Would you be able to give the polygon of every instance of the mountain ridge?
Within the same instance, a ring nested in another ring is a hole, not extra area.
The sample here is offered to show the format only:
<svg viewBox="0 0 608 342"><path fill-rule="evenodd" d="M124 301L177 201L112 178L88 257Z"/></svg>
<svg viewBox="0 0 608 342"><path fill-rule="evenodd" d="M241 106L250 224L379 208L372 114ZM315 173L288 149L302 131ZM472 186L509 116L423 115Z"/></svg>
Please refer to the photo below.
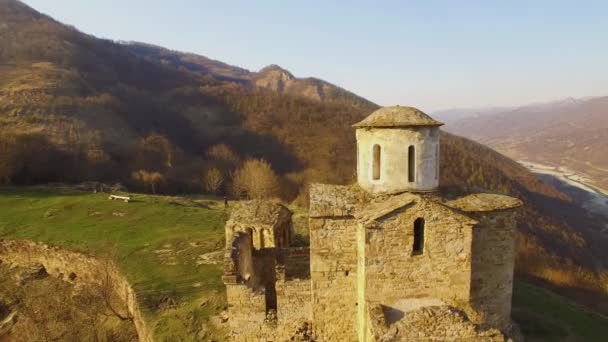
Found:
<svg viewBox="0 0 608 342"><path fill-rule="evenodd" d="M608 157L603 151L603 147L608 141L608 96L577 99L571 98L556 101L520 107L507 111L484 116L479 118L464 118L450 123L445 127L448 131L471 138L489 145L515 159L532 161L557 167L566 167L586 176L599 187L608 188Z"/></svg>

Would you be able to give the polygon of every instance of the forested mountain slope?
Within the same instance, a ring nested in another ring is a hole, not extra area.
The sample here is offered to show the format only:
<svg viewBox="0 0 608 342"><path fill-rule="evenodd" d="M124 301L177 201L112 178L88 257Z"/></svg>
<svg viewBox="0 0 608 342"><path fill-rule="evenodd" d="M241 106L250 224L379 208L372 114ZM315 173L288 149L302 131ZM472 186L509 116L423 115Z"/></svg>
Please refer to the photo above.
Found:
<svg viewBox="0 0 608 342"><path fill-rule="evenodd" d="M126 183L130 188L138 186L129 175L141 169L160 173L165 181L158 186L162 192L200 192L202 171L218 162L207 153L211 147L224 144L235 152L235 164L252 157L267 159L282 178L282 197L287 200L306 197L306 184L312 181L338 183L352 183L355 169L355 136L351 125L377 109L376 105L329 83L315 79L299 79L275 65L254 74L204 57L183 54L140 44L126 44L98 39L61 24L15 0L0 0L0 165L0 183L75 182L89 180ZM444 186L463 185L488 189L521 197L527 204L520 222L521 240L518 257L518 271L563 287L571 287L598 294L603 292L599 273L607 259L596 243L603 241L595 235L595 224L564 194L544 183L516 163L490 149L466 139L444 134L442 144L442 178ZM233 165L224 169L228 178L231 172Z"/></svg>

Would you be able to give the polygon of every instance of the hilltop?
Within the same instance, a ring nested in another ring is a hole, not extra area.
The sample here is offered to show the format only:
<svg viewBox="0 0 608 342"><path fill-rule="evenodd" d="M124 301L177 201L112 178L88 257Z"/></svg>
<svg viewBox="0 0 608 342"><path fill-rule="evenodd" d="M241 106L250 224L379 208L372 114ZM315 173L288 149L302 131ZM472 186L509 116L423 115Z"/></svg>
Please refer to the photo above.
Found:
<svg viewBox="0 0 608 342"><path fill-rule="evenodd" d="M204 57L141 44L127 44L99 39L62 24L15 0L0 0L0 105L0 183L22 184L94 180L125 183L130 189L139 189L130 174L141 169L156 171L165 176L159 190L168 193L201 191L201 172L212 163L207 153L212 145L225 144L235 151L239 161L251 157L267 159L282 178L283 199L307 198L307 183L314 182L345 184L352 182L356 156L355 137L351 126L379 107L375 104L327 82L312 78L301 79L275 65L253 73ZM466 139L444 133L441 154L443 186L463 186L483 188L519 197L527 203L519 228L521 233L517 267L520 273L581 294L604 294L601 276L608 258L605 251L598 247L606 239L596 234L597 222L587 216L568 196L542 181L515 162L488 148Z"/></svg>

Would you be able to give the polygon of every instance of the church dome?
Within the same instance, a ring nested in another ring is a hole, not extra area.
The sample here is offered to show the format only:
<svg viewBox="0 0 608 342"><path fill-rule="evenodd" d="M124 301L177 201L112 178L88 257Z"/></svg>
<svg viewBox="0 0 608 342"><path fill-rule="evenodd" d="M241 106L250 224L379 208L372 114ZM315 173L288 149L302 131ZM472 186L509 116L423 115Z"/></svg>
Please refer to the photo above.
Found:
<svg viewBox="0 0 608 342"><path fill-rule="evenodd" d="M358 128L383 127L402 127L425 126L441 126L444 124L435 120L423 112L416 108L400 106L393 106L389 107L384 107L375 111L363 120L352 126Z"/></svg>

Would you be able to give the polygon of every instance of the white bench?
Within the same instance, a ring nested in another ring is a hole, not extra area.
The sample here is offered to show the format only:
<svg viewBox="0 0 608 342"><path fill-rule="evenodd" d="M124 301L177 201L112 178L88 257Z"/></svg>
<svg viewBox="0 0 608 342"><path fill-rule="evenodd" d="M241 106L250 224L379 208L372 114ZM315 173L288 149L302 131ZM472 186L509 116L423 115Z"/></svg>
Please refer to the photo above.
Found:
<svg viewBox="0 0 608 342"><path fill-rule="evenodd" d="M131 198L132 197L128 196L110 195L108 199L111 200L123 200L123 201L128 203L131 199Z"/></svg>

